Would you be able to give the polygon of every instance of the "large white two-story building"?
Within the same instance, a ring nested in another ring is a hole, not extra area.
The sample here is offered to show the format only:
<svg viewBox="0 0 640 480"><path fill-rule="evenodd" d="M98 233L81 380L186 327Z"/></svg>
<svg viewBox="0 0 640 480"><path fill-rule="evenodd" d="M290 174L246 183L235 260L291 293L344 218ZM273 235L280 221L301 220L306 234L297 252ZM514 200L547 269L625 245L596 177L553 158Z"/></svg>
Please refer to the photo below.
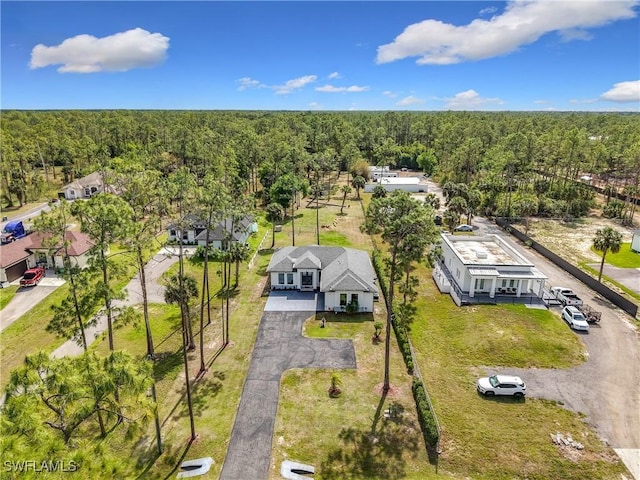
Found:
<svg viewBox="0 0 640 480"><path fill-rule="evenodd" d="M544 283L547 277L538 270L534 265L499 236L494 234L481 236L465 236L451 235L442 233L442 260L433 271L433 277L441 292L450 293L457 305L474 302L496 303L500 301L517 301L522 303L538 301L543 297Z"/></svg>

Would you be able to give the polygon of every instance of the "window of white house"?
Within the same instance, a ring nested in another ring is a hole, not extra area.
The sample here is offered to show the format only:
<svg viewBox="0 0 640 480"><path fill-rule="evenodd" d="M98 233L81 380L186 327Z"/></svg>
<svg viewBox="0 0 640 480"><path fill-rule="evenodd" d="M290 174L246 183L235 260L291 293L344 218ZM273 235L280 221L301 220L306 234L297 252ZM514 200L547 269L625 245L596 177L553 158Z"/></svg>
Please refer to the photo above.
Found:
<svg viewBox="0 0 640 480"><path fill-rule="evenodd" d="M287 284L289 285L293 285L294 281L293 280L293 273L288 273L287 276Z"/></svg>
<svg viewBox="0 0 640 480"><path fill-rule="evenodd" d="M281 285L285 283L285 274L283 273L278 273L278 284L282 284Z"/></svg>
<svg viewBox="0 0 640 480"><path fill-rule="evenodd" d="M176 230L170 230L170 235L175 237L176 236L177 236Z"/></svg>
<svg viewBox="0 0 640 480"><path fill-rule="evenodd" d="M347 304L347 294L345 293L341 293L340 296L340 305L342 306L346 306Z"/></svg>
<svg viewBox="0 0 640 480"><path fill-rule="evenodd" d="M351 303L355 305L358 305L358 294L352 294L351 297Z"/></svg>

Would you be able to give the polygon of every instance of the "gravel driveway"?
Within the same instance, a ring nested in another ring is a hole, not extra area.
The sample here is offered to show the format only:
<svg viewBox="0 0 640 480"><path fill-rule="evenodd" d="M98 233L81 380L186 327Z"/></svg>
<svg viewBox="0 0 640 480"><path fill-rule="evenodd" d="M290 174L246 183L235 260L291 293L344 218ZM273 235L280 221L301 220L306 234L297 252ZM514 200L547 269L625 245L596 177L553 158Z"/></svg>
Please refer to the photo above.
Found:
<svg viewBox="0 0 640 480"><path fill-rule="evenodd" d="M635 451L634 465L626 464L637 475L640 469L636 464L640 447L640 346L638 328L629 316L598 295L592 290L533 250L523 246L490 221L478 218L473 221L479 228L479 232L499 233L548 277L548 285L553 286L559 285L571 288L590 306L602 312L601 323L591 327L588 333L578 333L588 353L588 360L582 365L569 369L529 369L505 368L487 369L492 372L518 374L527 382L527 394L532 397L539 397L560 401L571 411L584 413L586 422L615 449L631 449ZM552 307L551 311L557 314L560 322L560 307Z"/></svg>

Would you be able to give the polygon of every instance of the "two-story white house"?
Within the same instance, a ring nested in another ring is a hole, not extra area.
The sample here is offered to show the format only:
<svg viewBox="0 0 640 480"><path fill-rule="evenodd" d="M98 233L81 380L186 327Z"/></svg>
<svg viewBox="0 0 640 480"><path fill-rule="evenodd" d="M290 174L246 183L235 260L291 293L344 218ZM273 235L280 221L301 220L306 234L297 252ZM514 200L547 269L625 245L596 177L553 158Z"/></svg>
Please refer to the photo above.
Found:
<svg viewBox="0 0 640 480"><path fill-rule="evenodd" d="M358 312L372 312L374 299L378 294L376 283L376 276L368 254L364 251L341 247L328 247L312 245L300 247L284 247L277 250L273 255L267 268L271 281L271 288L275 290L292 289L302 291L316 291L324 293L324 303L326 311L347 311L349 304Z"/></svg>
<svg viewBox="0 0 640 480"><path fill-rule="evenodd" d="M248 215L239 219L228 218L225 220L217 223L213 228L209 229L208 238L211 247L221 250L226 250L229 244L234 243L245 244L251 234L257 231L257 224L252 216ZM181 236L183 244L205 246L207 242L207 234L206 221L193 214L190 214L185 216L182 222L168 225L168 242L175 243L180 241Z"/></svg>
<svg viewBox="0 0 640 480"><path fill-rule="evenodd" d="M446 293L450 293L455 302L459 305L466 303L497 303L501 301L508 301L522 303L539 303L543 296L544 283L547 277L535 268L533 264L497 235L471 236L456 236L442 233L442 260L434 269L432 275L440 291Z"/></svg>

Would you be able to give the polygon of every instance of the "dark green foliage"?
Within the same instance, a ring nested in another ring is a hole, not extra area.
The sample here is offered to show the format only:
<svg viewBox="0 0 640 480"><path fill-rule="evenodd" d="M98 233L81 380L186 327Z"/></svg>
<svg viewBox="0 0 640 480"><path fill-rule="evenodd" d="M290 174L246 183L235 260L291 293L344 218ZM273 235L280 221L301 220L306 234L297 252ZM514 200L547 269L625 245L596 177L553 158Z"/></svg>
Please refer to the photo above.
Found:
<svg viewBox="0 0 640 480"><path fill-rule="evenodd" d="M387 192L385 188L381 185L377 185L373 190L372 195L373 198L383 198L387 196Z"/></svg>
<svg viewBox="0 0 640 480"><path fill-rule="evenodd" d="M412 390L417 410L419 420L425 441L429 447L434 448L438 445L439 438L439 434L434 412L430 407L430 406L423 383L416 378L413 379Z"/></svg>
<svg viewBox="0 0 640 480"><path fill-rule="evenodd" d="M408 335L407 328L398 320L397 315L394 315L392 323L398 344L404 359L408 374L413 374L414 368L414 364Z"/></svg>
<svg viewBox="0 0 640 480"><path fill-rule="evenodd" d="M624 203L616 199L612 199L605 205L602 210L605 217L610 218L621 218L624 210Z"/></svg>
<svg viewBox="0 0 640 480"><path fill-rule="evenodd" d="M399 324L396 320L395 314L392 318L392 323L398 344L404 359L407 370L410 374L413 373L414 365L408 338L408 334L404 325ZM387 283L384 279L386 278L383 265L382 254L379 250L375 250L372 254L372 262L378 278L379 279L378 284L386 301L388 297L387 292Z"/></svg>

